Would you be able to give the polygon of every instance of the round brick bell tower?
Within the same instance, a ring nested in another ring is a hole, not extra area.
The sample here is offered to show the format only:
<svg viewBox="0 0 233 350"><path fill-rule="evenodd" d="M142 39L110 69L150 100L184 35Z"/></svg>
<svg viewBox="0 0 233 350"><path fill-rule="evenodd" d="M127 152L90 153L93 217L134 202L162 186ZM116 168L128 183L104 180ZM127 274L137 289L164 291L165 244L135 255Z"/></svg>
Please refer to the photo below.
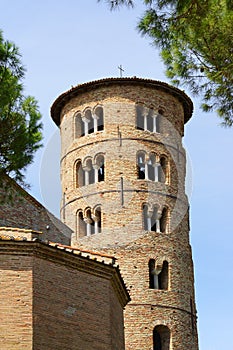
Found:
<svg viewBox="0 0 233 350"><path fill-rule="evenodd" d="M188 201L185 192L185 179L186 159L182 141L184 125L191 117L193 106L191 101L184 92L165 83L153 80L134 78L108 78L79 85L59 96L51 108L51 114L54 121L61 129L61 178L63 197L61 203L61 219L75 231L72 244L87 249L111 253L117 258L124 279L131 295L131 301L125 308L125 334L127 350L198 350L198 344L192 256L189 241L189 224Z"/></svg>

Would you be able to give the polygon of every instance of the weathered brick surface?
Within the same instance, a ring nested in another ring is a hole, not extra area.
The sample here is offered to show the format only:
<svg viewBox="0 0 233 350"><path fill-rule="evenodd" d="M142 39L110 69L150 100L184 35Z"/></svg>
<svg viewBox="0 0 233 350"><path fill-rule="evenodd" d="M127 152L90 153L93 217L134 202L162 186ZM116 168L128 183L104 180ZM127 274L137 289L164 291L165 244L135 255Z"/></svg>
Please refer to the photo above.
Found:
<svg viewBox="0 0 233 350"><path fill-rule="evenodd" d="M170 350L198 350L192 257L189 242L189 226L188 203L184 190L186 157L182 144L184 122L190 118L192 110L192 103L182 92L178 93L176 88L164 89L164 83L153 83L138 79L123 79L111 79L82 85L60 96L52 108L52 118L60 125L62 149L61 160L61 174L63 197L62 212L65 223L74 230L73 244L84 247L109 252L117 257L123 277L130 291L132 301L126 306L125 319L126 349L148 350L153 348L153 328L158 325L165 325L170 329L171 335ZM138 151L154 152L158 155L167 157L169 165L169 178L167 184L137 179L136 155ZM77 188L76 183L75 164L77 160L84 161L87 156L93 158L97 153L103 153L105 157L105 181ZM102 106L104 113L104 130L81 137L75 138L75 116L77 112L83 112L87 108L93 109L98 105ZM142 207L144 203L155 204L169 209L168 228L167 233L144 232L142 220ZM77 223L77 210L94 207L99 204L102 209L102 233L80 238ZM150 259L165 259L169 265L169 290L154 290L149 288L149 278L148 263ZM136 105L139 103L147 108L162 111L161 132L156 133L136 129Z"/></svg>
<svg viewBox="0 0 233 350"><path fill-rule="evenodd" d="M70 244L72 234L72 230L61 222L33 197L13 181L10 179L5 179L6 183L11 192L12 198L11 200L7 199L0 203L0 227L19 228L24 230L26 229L40 232L40 238L43 240L49 240L66 244ZM4 194L4 187L0 189L0 199L1 201ZM27 233L18 231L18 234L27 238ZM13 231L4 233L14 236Z"/></svg>
<svg viewBox="0 0 233 350"><path fill-rule="evenodd" d="M1 275L0 286L1 290L0 307L0 317L1 321L0 334L0 348L6 350L36 349L41 350L71 350L76 349L95 350L124 350L123 308L127 300L122 282L115 267L87 258L60 250L41 243L26 241L6 241L0 240L0 267Z"/></svg>

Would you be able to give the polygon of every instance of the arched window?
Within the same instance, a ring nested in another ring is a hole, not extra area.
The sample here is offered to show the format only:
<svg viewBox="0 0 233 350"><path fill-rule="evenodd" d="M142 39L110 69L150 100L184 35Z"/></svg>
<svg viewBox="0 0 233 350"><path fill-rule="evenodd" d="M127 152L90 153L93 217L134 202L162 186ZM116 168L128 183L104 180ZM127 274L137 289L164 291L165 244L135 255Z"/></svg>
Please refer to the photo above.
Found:
<svg viewBox="0 0 233 350"><path fill-rule="evenodd" d="M154 259L150 259L149 262L148 266L149 268L149 288L152 289L163 290L167 290L168 288L168 263L167 261L163 261L163 263L157 263L156 265L156 261Z"/></svg>
<svg viewBox="0 0 233 350"><path fill-rule="evenodd" d="M94 122L91 111L92 110L88 109L86 110L85 110L83 118L84 126L84 131L85 135L89 134L94 132Z"/></svg>
<svg viewBox="0 0 233 350"><path fill-rule="evenodd" d="M101 208L99 205L95 210L93 218L94 222L94 232L95 234L100 233L101 233L102 223Z"/></svg>
<svg viewBox="0 0 233 350"><path fill-rule="evenodd" d="M137 105L136 108L136 125L137 129L142 130L144 130L144 121L143 110L143 106L141 105Z"/></svg>
<svg viewBox="0 0 233 350"><path fill-rule="evenodd" d="M91 209L87 209L86 211L86 215L84 219L84 220L86 224L86 236L89 236L95 233L94 230L94 221L92 220L91 213Z"/></svg>
<svg viewBox="0 0 233 350"><path fill-rule="evenodd" d="M170 331L168 327L163 325L159 325L155 327L153 331L153 350L169 350L170 346Z"/></svg>
<svg viewBox="0 0 233 350"><path fill-rule="evenodd" d="M92 165L92 161L89 157L89 159L87 159L83 165L83 169L85 173L84 182L85 185L87 185L91 184L95 182L95 177L94 170Z"/></svg>
<svg viewBox="0 0 233 350"><path fill-rule="evenodd" d="M163 208L160 220L160 231L163 233L167 233L168 223L168 208L164 207L166 208Z"/></svg>
<svg viewBox="0 0 233 350"><path fill-rule="evenodd" d="M103 109L102 107L98 107L95 109L95 113L96 123L94 130L95 128L95 131L102 131L104 128L104 124ZM95 120L94 119L94 124L95 124Z"/></svg>
<svg viewBox="0 0 233 350"><path fill-rule="evenodd" d="M143 218L144 230L149 231L160 232L160 221L158 215L158 209L155 205L152 209L149 209L148 205L146 204L144 205L143 206Z"/></svg>
<svg viewBox="0 0 233 350"><path fill-rule="evenodd" d="M146 171L145 166L146 166L145 161L145 153L141 152L140 151L137 155L137 163L138 175L138 179L145 179L145 169Z"/></svg>
<svg viewBox="0 0 233 350"><path fill-rule="evenodd" d="M157 175L157 171L156 158L155 154L150 154L148 162L148 176L149 180L155 181L158 176Z"/></svg>
<svg viewBox="0 0 233 350"><path fill-rule="evenodd" d="M167 181L167 160L163 155L160 159L160 163L158 175L158 181L164 183L168 182Z"/></svg>
<svg viewBox="0 0 233 350"><path fill-rule="evenodd" d="M84 221L83 214L81 210L80 209L77 213L77 236L80 237L84 237L86 234L86 225Z"/></svg>
<svg viewBox="0 0 233 350"><path fill-rule="evenodd" d="M101 154L96 157L95 164L93 166L95 170L95 182L99 182L104 181L105 177L105 165L104 156Z"/></svg>
<svg viewBox="0 0 233 350"><path fill-rule="evenodd" d="M84 136L84 123L82 119L81 113L80 112L76 114L74 119L75 129L75 133L74 137L77 138L83 136Z"/></svg>
<svg viewBox="0 0 233 350"><path fill-rule="evenodd" d="M78 162L77 160L76 167L76 187L82 187L84 184L84 173L80 159Z"/></svg>

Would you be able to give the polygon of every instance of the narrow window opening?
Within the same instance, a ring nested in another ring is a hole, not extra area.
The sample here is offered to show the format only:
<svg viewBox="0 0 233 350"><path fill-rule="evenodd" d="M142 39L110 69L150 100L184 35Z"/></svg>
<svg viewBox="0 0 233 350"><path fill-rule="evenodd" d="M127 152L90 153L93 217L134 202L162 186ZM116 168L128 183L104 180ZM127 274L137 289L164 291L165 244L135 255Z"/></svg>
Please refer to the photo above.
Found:
<svg viewBox="0 0 233 350"><path fill-rule="evenodd" d="M167 290L168 288L168 263L169 262L165 261L164 260L161 272L158 275L158 282L159 288L157 289L163 290Z"/></svg>
<svg viewBox="0 0 233 350"><path fill-rule="evenodd" d="M160 221L160 229L162 233L166 233L167 232L168 218L168 209L166 208L164 208L162 212L161 218Z"/></svg>
<svg viewBox="0 0 233 350"><path fill-rule="evenodd" d="M166 170L167 166L167 162L165 157L161 157L160 161L159 172L159 182L165 183L166 181L167 173L166 175L167 169Z"/></svg>
<svg viewBox="0 0 233 350"><path fill-rule="evenodd" d="M138 179L145 179L145 155L143 153L139 153L141 154L138 154L137 161L138 175Z"/></svg>
<svg viewBox="0 0 233 350"><path fill-rule="evenodd" d="M86 224L85 224L82 211L78 211L77 224L77 229L78 237L84 237L86 234Z"/></svg>
<svg viewBox="0 0 233 350"><path fill-rule="evenodd" d="M151 289L164 290L168 290L168 262L166 261L163 262L162 268L160 267L156 267L154 259L150 259L149 262L148 267L149 265L149 288Z"/></svg>
<svg viewBox="0 0 233 350"><path fill-rule="evenodd" d="M155 327L153 331L153 350L169 350L170 346L170 331L168 327L163 325L159 325Z"/></svg>
<svg viewBox="0 0 233 350"><path fill-rule="evenodd" d="M82 166L81 161L78 161L76 165L76 187L79 188L77 187L82 187L84 184L84 172Z"/></svg>
<svg viewBox="0 0 233 350"><path fill-rule="evenodd" d="M147 130L151 132L155 131L154 130L153 119L153 111L154 110L150 109L148 114L147 117Z"/></svg>
<svg viewBox="0 0 233 350"><path fill-rule="evenodd" d="M137 129L142 130L144 130L144 119L142 111L143 113L143 107L141 105L137 105L136 108L136 118L137 116L136 125Z"/></svg>
<svg viewBox="0 0 233 350"><path fill-rule="evenodd" d="M98 118L97 121L97 131L102 131L104 128L104 123L103 112L103 108L101 107L97 107L99 108L96 108L95 112Z"/></svg>

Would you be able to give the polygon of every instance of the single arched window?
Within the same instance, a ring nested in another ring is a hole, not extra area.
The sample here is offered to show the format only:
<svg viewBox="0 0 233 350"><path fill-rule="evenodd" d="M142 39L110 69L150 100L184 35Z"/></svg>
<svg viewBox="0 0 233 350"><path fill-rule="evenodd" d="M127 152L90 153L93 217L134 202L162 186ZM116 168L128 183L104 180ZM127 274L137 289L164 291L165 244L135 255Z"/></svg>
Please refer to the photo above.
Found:
<svg viewBox="0 0 233 350"><path fill-rule="evenodd" d="M144 122L143 107L142 105L137 105L136 108L136 125L137 129L142 130L144 130Z"/></svg>
<svg viewBox="0 0 233 350"><path fill-rule="evenodd" d="M168 227L168 208L164 207L166 208L163 208L160 220L160 231L163 233L167 233Z"/></svg>
<svg viewBox="0 0 233 350"><path fill-rule="evenodd" d="M145 161L145 153L141 152L140 151L137 155L137 165L138 175L138 179L145 179L145 169L146 171L145 166L146 166Z"/></svg>
<svg viewBox="0 0 233 350"><path fill-rule="evenodd" d="M167 170L167 160L163 155L160 159L160 163L158 175L158 181L163 183L167 183L167 175L168 177Z"/></svg>
<svg viewBox="0 0 233 350"><path fill-rule="evenodd" d="M153 331L153 350L169 350L170 348L170 331L168 327L163 325L159 325L155 327Z"/></svg>
<svg viewBox="0 0 233 350"><path fill-rule="evenodd" d="M77 236L80 237L84 237L86 234L86 225L84 221L83 214L81 210L80 209L77 213Z"/></svg>
<svg viewBox="0 0 233 350"><path fill-rule="evenodd" d="M101 207L99 205L95 210L93 219L94 221L94 227L95 227L94 231L95 235L97 233L101 233L102 223Z"/></svg>
<svg viewBox="0 0 233 350"><path fill-rule="evenodd" d="M76 187L82 187L84 184L84 173L80 159L78 162L77 160L76 167Z"/></svg>
<svg viewBox="0 0 233 350"><path fill-rule="evenodd" d="M104 123L103 108L101 107L97 107L95 110L95 116L97 120L96 126L96 130L94 131L102 131L104 128Z"/></svg>
<svg viewBox="0 0 233 350"><path fill-rule="evenodd" d="M78 137L84 136L84 123L80 112L76 114L74 120L74 126L75 130L74 137L76 138L80 138Z"/></svg>
<svg viewBox="0 0 233 350"><path fill-rule="evenodd" d="M156 158L155 154L150 154L148 162L148 176L149 180L155 181L157 176L156 162Z"/></svg>

